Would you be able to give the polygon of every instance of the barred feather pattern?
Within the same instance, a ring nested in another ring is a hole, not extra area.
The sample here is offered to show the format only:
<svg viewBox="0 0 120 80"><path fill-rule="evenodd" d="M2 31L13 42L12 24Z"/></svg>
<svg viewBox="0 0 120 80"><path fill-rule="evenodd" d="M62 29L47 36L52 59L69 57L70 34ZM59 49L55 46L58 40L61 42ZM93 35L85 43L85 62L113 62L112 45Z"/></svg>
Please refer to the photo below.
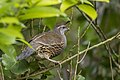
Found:
<svg viewBox="0 0 120 80"><path fill-rule="evenodd" d="M36 51L36 54L38 55L34 56L38 59L41 58L47 58L45 57L51 58L56 56L60 54L63 50L64 43L62 42L63 43L58 43L49 45L45 45L41 44L42 45L38 47Z"/></svg>
<svg viewBox="0 0 120 80"><path fill-rule="evenodd" d="M26 58L30 56L34 51L34 50L28 47L26 49L22 51L22 52L18 57L17 55L16 60L21 60Z"/></svg>

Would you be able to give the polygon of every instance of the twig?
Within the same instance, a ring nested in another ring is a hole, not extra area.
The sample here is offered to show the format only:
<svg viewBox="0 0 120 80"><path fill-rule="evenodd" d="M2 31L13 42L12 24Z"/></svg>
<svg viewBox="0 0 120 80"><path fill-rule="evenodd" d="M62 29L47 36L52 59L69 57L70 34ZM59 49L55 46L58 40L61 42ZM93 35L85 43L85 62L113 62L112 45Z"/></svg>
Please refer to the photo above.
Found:
<svg viewBox="0 0 120 80"><path fill-rule="evenodd" d="M77 42L78 48L78 54L80 50L80 25L78 28L78 44ZM74 80L76 80L77 69L78 67L79 55L77 57L75 69L74 76Z"/></svg>
<svg viewBox="0 0 120 80"><path fill-rule="evenodd" d="M106 40L95 45L89 48L82 51L77 54L74 55L68 59L65 60L60 63L62 64L76 57L81 54L83 54L83 53L92 49L100 46L111 41L116 38L116 35Z"/></svg>
<svg viewBox="0 0 120 80"><path fill-rule="evenodd" d="M89 28L91 24L90 22L87 27L84 31L80 37L80 39L82 39L86 33Z"/></svg>
<svg viewBox="0 0 120 80"><path fill-rule="evenodd" d="M59 70L57 70L58 75L60 79L60 80L64 80L63 79L60 74Z"/></svg>
<svg viewBox="0 0 120 80"><path fill-rule="evenodd" d="M46 24L43 29L43 32L41 33L45 32L46 28Z"/></svg>
<svg viewBox="0 0 120 80"><path fill-rule="evenodd" d="M33 37L34 33L34 25L33 27L34 20L32 18L30 26L31 28L30 33L30 37Z"/></svg>
<svg viewBox="0 0 120 80"><path fill-rule="evenodd" d="M91 24L93 28L96 32L100 38L102 42L103 41L107 39L107 37L106 36L100 27L96 26L96 24L92 22ZM109 55L109 60L110 60L112 56L112 52L113 53L116 55L115 51L112 49L109 43L108 43L104 44L104 45ZM89 22L91 22L91 19L87 16L85 16L87 15L81 12L77 6L76 7L79 11L80 12L82 13L87 20ZM113 76L113 72L112 75L112 80L114 80ZM110 62L110 66L112 66L112 62ZM111 71L112 73L112 68Z"/></svg>
<svg viewBox="0 0 120 80"><path fill-rule="evenodd" d="M72 80L72 78L73 69L72 65L73 61L71 59L70 64L70 72L69 70L70 77L69 75L69 80Z"/></svg>
<svg viewBox="0 0 120 80"><path fill-rule="evenodd" d="M5 80L4 77L3 69L1 65L1 62L0 65L0 69L1 73L0 78L1 76L0 80Z"/></svg>
<svg viewBox="0 0 120 80"><path fill-rule="evenodd" d="M85 57L88 51L86 49L86 51L82 58L78 63L81 63ZM87 48L88 49L90 45L90 43L89 41Z"/></svg>
<svg viewBox="0 0 120 80"><path fill-rule="evenodd" d="M112 62L112 58L110 56L109 54L110 66L112 78L112 80L114 80L113 71Z"/></svg>

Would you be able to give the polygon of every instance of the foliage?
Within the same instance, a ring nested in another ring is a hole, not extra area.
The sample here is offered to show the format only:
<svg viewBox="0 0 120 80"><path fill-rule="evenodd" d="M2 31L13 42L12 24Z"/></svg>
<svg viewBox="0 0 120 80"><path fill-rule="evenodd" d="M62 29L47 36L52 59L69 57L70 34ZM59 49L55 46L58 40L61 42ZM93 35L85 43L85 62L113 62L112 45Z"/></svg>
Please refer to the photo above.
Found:
<svg viewBox="0 0 120 80"><path fill-rule="evenodd" d="M91 22L96 20L94 19L96 19L98 15L94 5L93 3L96 1L97 2L109 2L109 0L53 0L55 1L51 0L0 0L0 45L1 53L0 51L0 56L2 59L1 70L0 68L1 73L0 75L3 74L5 74L1 76L5 78L5 80L12 79L22 78L22 77L30 79L51 79L51 75L54 74L56 74L56 72L50 70L46 72L42 73L38 75L34 75L38 70L39 72L39 67L41 68L40 71L42 71L42 68L40 67L45 67L49 65L43 63L48 61L44 61L40 63L42 64L37 64L37 62L31 62L31 60L25 61L27 60L17 61L16 60L16 56L21 52L20 48L21 50L23 43L30 47L32 46L24 39L30 40L31 37L39 32L40 32L44 31L45 25L47 26L46 30L48 29L52 30L55 25L56 22L65 22L69 20L76 23L75 25L73 24L72 23L73 27L70 29L75 31L72 32L73 37L75 35L74 39L76 39L77 34L76 36L77 31L74 29L78 29L78 26L77 19L78 18L80 19L78 15L82 15L79 13L72 9L77 9L85 15L87 15ZM88 30L88 34L86 32L86 36L85 36L87 40L96 41L96 37L95 36L91 37L89 35L94 35L94 33L92 29ZM77 74L77 80L84 80L89 78L89 76L82 77L84 76ZM65 52L65 53L69 53L69 48L73 46L75 44L70 44L71 40L69 36L68 43L69 45ZM76 63L75 60L76 62L76 59L72 61L75 62L75 63L69 64L71 62L65 63L68 64L70 66L73 65L74 67ZM80 26L84 25L87 23L86 21L82 21ZM73 21L71 18L71 14L72 15L76 20ZM71 12L75 11L75 15L73 16ZM84 49L86 45L84 46L79 46ZM85 69L82 73L83 74L85 73ZM103 25L104 22L103 21L101 25ZM82 43L84 44L88 41L84 42ZM75 51L76 52L77 47L73 52ZM26 76L29 75L32 74L32 76ZM67 54L63 56L65 57L66 55L67 57ZM83 17L83 20L84 20L85 17ZM105 58L105 54L103 55ZM65 66L63 65L65 68L66 66L65 64ZM63 57L60 59L62 60ZM30 33L28 32L29 30L30 32ZM103 52L104 54L105 52L105 51ZM77 26L77 27L74 27L75 26ZM85 27L80 27L83 28ZM78 71L79 73L79 68ZM13 74L15 75L10 75ZM72 79L74 76L73 74L73 76ZM34 25L33 23L34 21Z"/></svg>

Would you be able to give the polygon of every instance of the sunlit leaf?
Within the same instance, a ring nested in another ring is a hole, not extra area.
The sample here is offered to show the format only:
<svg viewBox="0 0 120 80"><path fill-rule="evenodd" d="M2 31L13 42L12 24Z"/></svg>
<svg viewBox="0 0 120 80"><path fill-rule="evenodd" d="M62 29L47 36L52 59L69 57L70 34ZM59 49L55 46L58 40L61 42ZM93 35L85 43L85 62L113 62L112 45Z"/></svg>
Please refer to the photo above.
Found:
<svg viewBox="0 0 120 80"><path fill-rule="evenodd" d="M19 24L20 23L17 18L13 17L5 17L0 19L0 23L4 23L13 24L11 23Z"/></svg>
<svg viewBox="0 0 120 80"><path fill-rule="evenodd" d="M32 0L32 4L36 4L38 6L42 6L53 5L58 4L62 2L62 0Z"/></svg>
<svg viewBox="0 0 120 80"><path fill-rule="evenodd" d="M7 35L0 33L0 44L6 44L7 45L15 43L15 37L13 36Z"/></svg>
<svg viewBox="0 0 120 80"><path fill-rule="evenodd" d="M92 6L94 6L90 1L86 0L83 2Z"/></svg>
<svg viewBox="0 0 120 80"><path fill-rule="evenodd" d="M55 17L57 17L61 15L63 16L67 16L65 14L59 11L59 9L52 7L35 7L24 11L23 13L25 14L18 17L22 20L26 19L39 18L53 17L57 16Z"/></svg>
<svg viewBox="0 0 120 80"><path fill-rule="evenodd" d="M78 4L78 7L81 11L85 13L93 20L95 20L97 16L97 13L94 8L89 5L84 4L80 4L79 6Z"/></svg>
<svg viewBox="0 0 120 80"><path fill-rule="evenodd" d="M21 26L11 26L13 25L9 26L6 28L0 28L0 44L11 44L15 43L16 39L17 38L24 39L24 38L21 32L20 32L22 28Z"/></svg>
<svg viewBox="0 0 120 80"><path fill-rule="evenodd" d="M19 25L21 26L17 25L13 26L15 25L10 25L6 28L8 29L18 31L16 32L21 32L22 28L25 28L25 26L21 24ZM22 33L20 33L20 34L21 34Z"/></svg>
<svg viewBox="0 0 120 80"><path fill-rule="evenodd" d="M22 34L18 31L10 28L1 28L0 31L1 34L6 34L4 35L11 36L21 38L23 39L24 38Z"/></svg>
<svg viewBox="0 0 120 80"><path fill-rule="evenodd" d="M0 9L0 16L3 16L10 8L12 4L11 3L7 3L3 4L1 2L0 6L1 4Z"/></svg>
<svg viewBox="0 0 120 80"><path fill-rule="evenodd" d="M75 5L76 3L77 5L77 1L73 0L66 0L64 1L63 1L60 7L60 10L63 12L67 9Z"/></svg>

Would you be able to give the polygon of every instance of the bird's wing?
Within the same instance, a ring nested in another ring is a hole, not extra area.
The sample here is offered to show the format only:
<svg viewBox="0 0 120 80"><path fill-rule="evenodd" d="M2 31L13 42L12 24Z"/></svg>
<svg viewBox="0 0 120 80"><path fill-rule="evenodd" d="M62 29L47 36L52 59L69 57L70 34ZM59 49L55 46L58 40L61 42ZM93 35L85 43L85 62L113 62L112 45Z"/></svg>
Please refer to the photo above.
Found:
<svg viewBox="0 0 120 80"><path fill-rule="evenodd" d="M61 35L56 34L58 33L50 32L46 32L44 33L39 36L35 38L34 38L32 42L34 42L38 43L36 42L41 43L51 45L51 44L60 43L62 42L62 38Z"/></svg>

